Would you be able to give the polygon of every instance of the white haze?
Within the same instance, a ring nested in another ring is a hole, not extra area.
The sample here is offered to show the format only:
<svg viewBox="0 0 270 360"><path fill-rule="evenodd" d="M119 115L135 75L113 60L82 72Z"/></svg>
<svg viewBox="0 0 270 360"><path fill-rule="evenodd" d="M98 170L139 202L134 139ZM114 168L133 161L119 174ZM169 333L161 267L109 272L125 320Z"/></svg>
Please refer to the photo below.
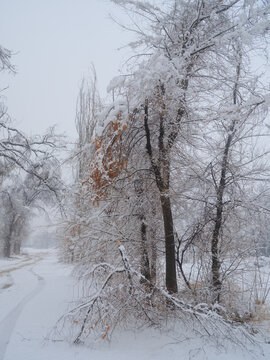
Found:
<svg viewBox="0 0 270 360"><path fill-rule="evenodd" d="M130 35L126 33L115 23L110 18L110 13L117 17L123 17L109 1L103 0L0 0L0 23L1 45L13 51L14 55L12 61L18 73L14 76L10 74L1 74L0 89L8 87L4 92L11 117L16 120L17 126L26 133L33 134L43 132L49 126L57 124L59 132L64 132L72 138L76 137L74 123L76 99L80 82L83 76L89 74L92 62L95 66L97 71L99 85L102 95L106 95L106 87L111 78L116 75L127 54L127 50L118 51L130 39Z"/></svg>

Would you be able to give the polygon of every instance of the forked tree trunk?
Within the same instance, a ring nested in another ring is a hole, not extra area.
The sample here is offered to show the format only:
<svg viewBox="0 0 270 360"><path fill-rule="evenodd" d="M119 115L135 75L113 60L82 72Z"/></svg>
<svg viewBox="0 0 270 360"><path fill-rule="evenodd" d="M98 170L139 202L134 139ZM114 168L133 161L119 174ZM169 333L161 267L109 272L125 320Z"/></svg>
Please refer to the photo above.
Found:
<svg viewBox="0 0 270 360"><path fill-rule="evenodd" d="M166 288L169 293L177 293L178 289L177 282L176 266L175 247L174 229L171 205L169 192L170 186L170 165L169 156L170 148L164 146L164 113L160 113L160 122L158 142L158 153L159 151L158 161L154 160L152 146L151 136L148 121L148 101L146 98L144 109L144 126L146 138L146 148L151 164L155 176L156 184L160 194L160 199L162 211L164 228L165 239L166 281Z"/></svg>

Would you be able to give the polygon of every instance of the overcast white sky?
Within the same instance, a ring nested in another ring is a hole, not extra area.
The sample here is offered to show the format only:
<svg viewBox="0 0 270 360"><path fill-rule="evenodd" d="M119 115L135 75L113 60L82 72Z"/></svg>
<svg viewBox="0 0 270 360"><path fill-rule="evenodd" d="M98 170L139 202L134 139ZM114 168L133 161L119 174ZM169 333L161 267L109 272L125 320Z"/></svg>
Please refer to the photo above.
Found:
<svg viewBox="0 0 270 360"><path fill-rule="evenodd" d="M84 74L89 73L91 62L95 65L97 71L100 90L104 95L108 83L112 77L118 74L118 70L127 55L127 50L121 51L117 50L129 41L130 35L126 33L108 17L110 13L120 17L119 9L107 0L0 0L0 44L16 53L11 60L18 70L16 75L0 75L0 88L10 86L5 92L9 113L16 122L16 126L28 134L42 133L49 125L58 124L58 132L64 132L74 138L75 134L74 120L76 99L80 82Z"/></svg>
<svg viewBox="0 0 270 360"><path fill-rule="evenodd" d="M126 50L116 50L130 41L131 35L125 32L108 17L110 13L117 17L124 18L117 7L108 0L0 0L0 44L16 53L12 60L17 69L17 75L0 74L0 89L10 86L5 92L9 113L16 122L17 127L29 134L44 132L48 126L58 124L58 132L66 132L72 139L76 137L74 122L76 101L79 85L83 75L88 73L92 62L96 67L101 94L105 95L108 83L112 77L118 74L118 70L124 61L131 53Z"/></svg>

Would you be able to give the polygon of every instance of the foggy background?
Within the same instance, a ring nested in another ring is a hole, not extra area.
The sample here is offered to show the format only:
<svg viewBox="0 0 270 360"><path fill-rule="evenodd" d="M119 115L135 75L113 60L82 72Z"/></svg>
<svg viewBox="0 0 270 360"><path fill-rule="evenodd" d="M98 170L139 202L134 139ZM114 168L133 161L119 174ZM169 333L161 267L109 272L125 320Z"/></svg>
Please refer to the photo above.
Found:
<svg viewBox="0 0 270 360"><path fill-rule="evenodd" d="M1 45L13 52L11 62L16 68L16 74L2 73L0 87L8 108L8 112L17 128L30 135L44 132L50 126L56 125L56 132L67 134L71 146L77 135L74 122L77 96L81 80L90 74L91 64L95 66L98 79L98 85L102 98L107 95L106 88L112 77L118 75L118 71L130 52L127 48L119 50L131 39L131 35L123 31L110 17L111 13L115 19L123 20L125 16L109 0L0 0L0 23ZM49 247L56 243L57 236L53 225L54 213L50 219L43 214L38 214L32 219L31 230L25 244L37 247Z"/></svg>
<svg viewBox="0 0 270 360"><path fill-rule="evenodd" d="M1 74L1 89L8 87L4 92L10 115L20 129L29 134L41 133L49 126L57 124L57 132L64 132L72 138L76 137L74 122L76 102L79 85L82 77L90 73L91 62L95 65L97 73L99 89L102 96L106 96L106 88L111 78L118 74L118 70L126 57L128 49L118 50L129 41L131 37L110 19L109 13L120 19L124 17L109 0L0 0L0 23L1 45L13 51L12 63L16 66L17 75Z"/></svg>

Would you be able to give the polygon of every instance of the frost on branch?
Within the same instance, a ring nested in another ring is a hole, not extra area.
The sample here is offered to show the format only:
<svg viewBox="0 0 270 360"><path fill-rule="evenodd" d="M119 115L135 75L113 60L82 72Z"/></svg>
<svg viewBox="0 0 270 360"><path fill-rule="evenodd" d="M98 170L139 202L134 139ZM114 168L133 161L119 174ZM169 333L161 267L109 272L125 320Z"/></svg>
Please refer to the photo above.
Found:
<svg viewBox="0 0 270 360"><path fill-rule="evenodd" d="M144 325L163 326L174 318L181 324L195 323L204 334L218 333L217 327L226 332L235 329L235 323L251 322L255 318L256 302L252 282L239 284L244 269L251 275L253 257L262 251L260 246L267 233L263 225L269 218L269 184L270 168L266 158L270 151L256 145L270 134L265 132L268 107L267 96L269 92L261 81L259 74L253 74L249 66L253 53L264 43L268 30L266 23L269 19L269 3L262 1L196 1L169 1L159 7L148 1L122 0L114 2L130 13L132 21L130 26L122 25L137 34L137 61L129 68L129 75L113 80L109 88L113 91L114 99L111 105L106 105L92 120L97 126L87 147L82 147L83 154L79 162L84 170L74 183L75 206L71 208L72 217L66 229L70 236L70 260L78 265L76 272L85 290L78 306L73 308L68 315L72 322L72 341L80 342L110 337L115 326L134 329ZM116 247L119 239L122 245Z"/></svg>
<svg viewBox="0 0 270 360"><path fill-rule="evenodd" d="M244 336L249 341L253 341L247 330L240 327L224 317L224 309L218 305L210 307L205 304L199 304L195 307L183 301L177 296L172 296L166 291L156 286L151 286L151 292L146 291L146 287L141 282L143 275L133 269L130 264L124 246L120 243L119 250L122 266L115 267L108 263L101 263L92 267L86 275L91 284L88 297L86 291L84 298L58 321L51 335L54 340L65 335L68 341L72 341L76 344L82 343L89 344L110 339L115 329L131 329L152 326L158 328L163 327L166 322L174 323L181 320L190 329L194 326L197 332L214 340L218 337L225 337L241 344ZM73 324L66 331L65 327L67 322ZM223 312L223 316L218 314Z"/></svg>

